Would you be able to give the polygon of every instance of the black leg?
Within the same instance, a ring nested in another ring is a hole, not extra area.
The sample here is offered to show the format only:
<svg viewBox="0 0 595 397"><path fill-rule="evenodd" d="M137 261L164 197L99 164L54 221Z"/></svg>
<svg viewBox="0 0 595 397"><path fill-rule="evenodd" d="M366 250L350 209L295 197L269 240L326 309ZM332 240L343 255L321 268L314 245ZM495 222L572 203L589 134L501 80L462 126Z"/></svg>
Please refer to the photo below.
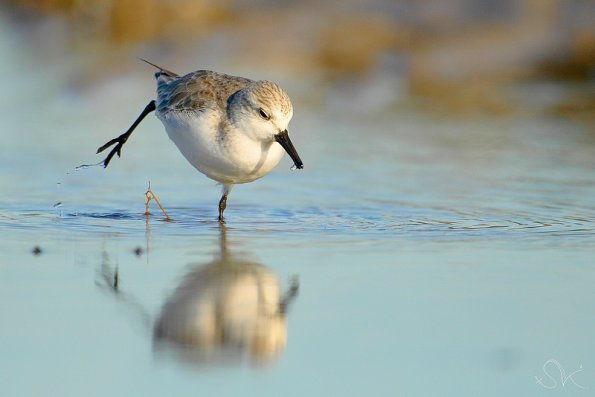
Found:
<svg viewBox="0 0 595 397"><path fill-rule="evenodd" d="M156 103L153 99L145 108L140 115L127 131L118 137L111 140L102 146L97 150L97 154L101 152L113 145L117 144L110 152L103 162L105 168L107 167L111 160L116 153L120 158L122 148L134 130L147 115L152 112L156 110Z"/></svg>
<svg viewBox="0 0 595 397"><path fill-rule="evenodd" d="M218 219L220 223L225 223L223 215L224 211L226 207L227 196L227 192L225 193L224 193L220 200L219 205L219 217Z"/></svg>

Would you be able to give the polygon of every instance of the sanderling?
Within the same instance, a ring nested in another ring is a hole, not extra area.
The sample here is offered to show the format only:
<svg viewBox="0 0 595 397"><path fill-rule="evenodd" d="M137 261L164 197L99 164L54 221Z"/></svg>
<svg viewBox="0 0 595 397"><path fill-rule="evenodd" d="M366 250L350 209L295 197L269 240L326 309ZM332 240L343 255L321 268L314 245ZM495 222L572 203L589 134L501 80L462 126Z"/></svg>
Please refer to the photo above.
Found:
<svg viewBox="0 0 595 397"><path fill-rule="evenodd" d="M121 150L133 131L148 114L154 111L163 124L170 138L189 162L199 171L223 185L223 193L219 203L219 221L224 222L223 216L228 196L234 184L251 182L269 173L279 162L284 149L294 162L293 168L303 169L303 164L288 135L287 126L293 115L293 109L289 96L275 83L268 81L257 81L205 70L200 70L182 76L145 61L160 70L154 74L157 81L157 99L150 102L127 131L99 148L97 154L115 144L116 145L102 163L106 168L115 154L120 156Z"/></svg>

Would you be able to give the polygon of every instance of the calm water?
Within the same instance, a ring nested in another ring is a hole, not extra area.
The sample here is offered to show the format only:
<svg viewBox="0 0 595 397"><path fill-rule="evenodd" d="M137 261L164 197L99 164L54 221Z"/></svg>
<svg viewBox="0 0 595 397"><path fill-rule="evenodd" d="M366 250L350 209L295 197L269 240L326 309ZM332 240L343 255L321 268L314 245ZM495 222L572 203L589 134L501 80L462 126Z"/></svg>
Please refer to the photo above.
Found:
<svg viewBox="0 0 595 397"><path fill-rule="evenodd" d="M93 154L98 146L125 130L153 93L151 75L110 80L88 91L65 90L58 65L40 73L27 54L18 53L0 65L10 96L0 96L2 140L0 214L0 391L5 396L58 395L120 396L135 395L409 395L591 395L595 389L595 255L595 137L587 124L529 114L504 119L440 119L409 111L339 112L298 103L290 131L306 167L303 171L291 171L287 157L272 174L255 183L236 187L229 199L225 230L215 222L219 188L188 165L152 116L143 124L108 170L96 167L75 171L76 166L102 160ZM175 221L167 223L154 205L148 220L143 214L147 181ZM14 43L2 38L2 54L13 50Z"/></svg>

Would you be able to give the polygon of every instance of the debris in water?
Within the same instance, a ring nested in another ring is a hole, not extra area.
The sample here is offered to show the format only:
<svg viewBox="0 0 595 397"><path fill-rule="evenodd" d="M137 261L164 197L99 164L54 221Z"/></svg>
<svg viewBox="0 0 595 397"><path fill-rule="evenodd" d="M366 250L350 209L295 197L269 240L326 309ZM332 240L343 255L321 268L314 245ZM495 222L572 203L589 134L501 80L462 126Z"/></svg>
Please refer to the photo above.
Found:
<svg viewBox="0 0 595 397"><path fill-rule="evenodd" d="M75 171L78 171L92 167L100 166L104 163L102 162L98 162L100 163L92 164L86 164L80 165L76 167L75 166Z"/></svg>
<svg viewBox="0 0 595 397"><path fill-rule="evenodd" d="M138 246L133 250L133 251L136 256L139 257L143 254L144 251L142 247Z"/></svg>
<svg viewBox="0 0 595 397"><path fill-rule="evenodd" d="M167 222L171 221L171 219L163 207L160 203L153 191L152 192L150 182L149 180L148 187L148 188L145 194L147 200L145 204L145 214L143 215L147 216L147 221L150 214L149 209L149 204L151 200L155 200L155 201L165 216Z"/></svg>
<svg viewBox="0 0 595 397"><path fill-rule="evenodd" d="M38 256L41 254L42 254L43 251L40 246L36 245L31 251L33 255Z"/></svg>

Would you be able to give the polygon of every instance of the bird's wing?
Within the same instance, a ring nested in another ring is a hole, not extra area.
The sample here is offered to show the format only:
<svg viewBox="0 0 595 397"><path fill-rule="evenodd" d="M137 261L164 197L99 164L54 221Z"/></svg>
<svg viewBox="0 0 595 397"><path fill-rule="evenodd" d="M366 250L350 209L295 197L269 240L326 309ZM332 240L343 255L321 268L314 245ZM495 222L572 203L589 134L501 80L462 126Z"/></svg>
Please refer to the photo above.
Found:
<svg viewBox="0 0 595 397"><path fill-rule="evenodd" d="M166 113L172 111L200 111L210 108L226 109L227 105L227 100L232 94L240 90L252 82L252 80L240 77L232 76L205 70L200 70L172 80L168 82L158 82L157 112Z"/></svg>

